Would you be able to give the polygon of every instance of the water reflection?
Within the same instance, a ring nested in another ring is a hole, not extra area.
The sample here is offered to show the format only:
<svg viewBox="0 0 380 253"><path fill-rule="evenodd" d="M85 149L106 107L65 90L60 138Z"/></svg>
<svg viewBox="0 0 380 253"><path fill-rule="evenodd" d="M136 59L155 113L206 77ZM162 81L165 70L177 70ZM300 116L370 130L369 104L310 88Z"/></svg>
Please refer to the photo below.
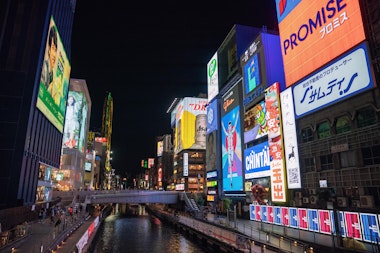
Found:
<svg viewBox="0 0 380 253"><path fill-rule="evenodd" d="M189 240L191 239L180 233L173 227L160 221L157 217L145 215L132 216L128 217L116 215L112 215L106 218L104 225L99 228L99 235L94 252L97 253L108 253L125 252L144 253L148 252L157 253L163 252L177 253L197 253L208 252L205 247L198 242Z"/></svg>

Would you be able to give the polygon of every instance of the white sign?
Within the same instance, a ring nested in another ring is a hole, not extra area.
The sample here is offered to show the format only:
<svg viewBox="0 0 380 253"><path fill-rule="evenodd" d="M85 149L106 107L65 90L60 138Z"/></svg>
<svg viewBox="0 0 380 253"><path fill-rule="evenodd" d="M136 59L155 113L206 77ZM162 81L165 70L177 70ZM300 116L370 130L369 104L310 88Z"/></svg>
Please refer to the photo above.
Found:
<svg viewBox="0 0 380 253"><path fill-rule="evenodd" d="M291 88L289 88L280 93L281 102L281 106L282 116L284 145L285 153L286 167L288 187L290 189L294 189L301 188L301 180L299 160L298 146L296 128L296 124L295 120L293 98Z"/></svg>
<svg viewBox="0 0 380 253"><path fill-rule="evenodd" d="M350 53L337 60L320 71L310 76L295 86L293 90L296 117L299 117L325 107L330 104L335 103L341 100L373 86L370 76L370 71L366 53L365 44L361 44L363 45Z"/></svg>
<svg viewBox="0 0 380 253"><path fill-rule="evenodd" d="M188 153L184 153L183 156L183 176L188 176L188 171L189 173L188 168Z"/></svg>

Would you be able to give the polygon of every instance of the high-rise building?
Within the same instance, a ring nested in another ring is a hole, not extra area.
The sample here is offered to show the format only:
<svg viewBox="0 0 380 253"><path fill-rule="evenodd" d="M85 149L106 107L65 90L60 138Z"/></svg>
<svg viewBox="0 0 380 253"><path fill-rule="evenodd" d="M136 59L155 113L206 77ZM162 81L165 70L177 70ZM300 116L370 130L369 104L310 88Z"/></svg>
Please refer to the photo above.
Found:
<svg viewBox="0 0 380 253"><path fill-rule="evenodd" d="M86 171L91 173L92 169L92 162L87 161L86 157L90 158L89 154L87 151L87 140L90 121L91 109L91 101L87 87L86 81L82 79L76 79L70 78L70 85L68 94L62 145L62 152L61 165L59 170L53 170L53 177L55 173L60 173L64 175L61 180L57 180L57 189L63 190L84 189L84 176Z"/></svg>
<svg viewBox="0 0 380 253"><path fill-rule="evenodd" d="M66 102L69 88L71 51L71 37L76 1L52 0L43 1L39 0L5 0L0 3L1 12L0 19L1 34L0 39L0 106L1 110L0 129L1 140L0 145L0 189L2 193L0 199L0 209L49 201L52 195L52 170L60 168L60 163L66 106Z"/></svg>

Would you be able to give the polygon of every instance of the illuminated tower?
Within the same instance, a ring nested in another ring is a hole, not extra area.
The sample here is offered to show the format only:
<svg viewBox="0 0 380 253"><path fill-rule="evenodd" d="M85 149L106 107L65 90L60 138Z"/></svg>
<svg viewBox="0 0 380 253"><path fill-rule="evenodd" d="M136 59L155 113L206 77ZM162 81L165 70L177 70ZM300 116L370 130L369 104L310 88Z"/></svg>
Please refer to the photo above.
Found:
<svg viewBox="0 0 380 253"><path fill-rule="evenodd" d="M104 101L103 109L102 122L102 127L101 132L102 136L106 138L107 141L105 153L106 154L105 161L104 175L105 177L104 186L107 185L107 189L110 189L111 186L112 176L114 174L111 166L111 143L112 129L113 107L113 99L111 95L111 92L107 92L107 95Z"/></svg>
<svg viewBox="0 0 380 253"><path fill-rule="evenodd" d="M107 138L107 150L111 150L111 141L112 129L113 109L113 99L111 95L111 92L107 92L107 95L104 101L103 109L102 122L102 128L101 130L102 136Z"/></svg>

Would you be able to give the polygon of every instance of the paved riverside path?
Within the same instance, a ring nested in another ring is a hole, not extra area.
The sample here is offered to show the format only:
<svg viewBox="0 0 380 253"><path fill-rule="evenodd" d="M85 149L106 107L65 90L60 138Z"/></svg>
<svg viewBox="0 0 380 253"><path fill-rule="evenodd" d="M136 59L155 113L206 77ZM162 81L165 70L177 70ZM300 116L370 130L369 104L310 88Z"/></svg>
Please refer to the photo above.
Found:
<svg viewBox="0 0 380 253"><path fill-rule="evenodd" d="M43 222L33 222L28 225L30 233L29 235L1 249L0 248L0 253L40 253L51 252L51 248L54 252L69 253L76 252L76 244L88 228L94 219L94 217L91 217L86 220L83 216L81 218L77 218L72 220L71 222L69 217L66 225L60 223L60 226L56 227L50 222L50 218L45 219ZM56 246L54 242L58 243ZM60 247L56 247L60 244ZM52 245L52 248L48 247Z"/></svg>

